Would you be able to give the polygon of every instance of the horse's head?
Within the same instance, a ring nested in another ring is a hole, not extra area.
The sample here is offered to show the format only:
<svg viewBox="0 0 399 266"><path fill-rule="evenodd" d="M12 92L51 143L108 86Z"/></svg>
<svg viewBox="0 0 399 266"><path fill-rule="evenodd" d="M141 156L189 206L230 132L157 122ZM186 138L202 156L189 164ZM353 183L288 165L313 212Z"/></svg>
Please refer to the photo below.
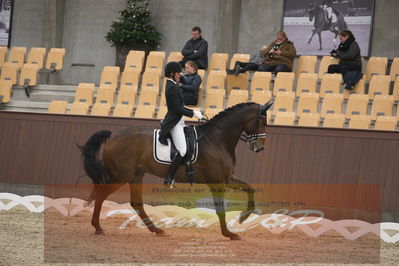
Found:
<svg viewBox="0 0 399 266"><path fill-rule="evenodd" d="M309 3L307 9L309 13L309 21L312 22L315 16L316 5L313 3Z"/></svg>
<svg viewBox="0 0 399 266"><path fill-rule="evenodd" d="M246 134L247 140L250 146L250 150L255 152L259 152L263 150L264 143L265 143L267 120L267 110L272 106L273 102L269 102L264 105L259 105L259 108L255 117L248 122L244 130Z"/></svg>

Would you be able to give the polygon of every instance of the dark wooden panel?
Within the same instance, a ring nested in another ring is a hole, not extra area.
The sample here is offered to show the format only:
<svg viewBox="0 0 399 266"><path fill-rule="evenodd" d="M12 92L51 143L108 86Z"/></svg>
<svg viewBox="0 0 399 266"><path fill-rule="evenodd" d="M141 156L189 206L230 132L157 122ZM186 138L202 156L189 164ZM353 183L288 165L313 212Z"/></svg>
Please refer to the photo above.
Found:
<svg viewBox="0 0 399 266"><path fill-rule="evenodd" d="M399 133L362 130L269 126L264 151L258 154L251 152L246 144L240 142L236 149L237 165L233 175L252 184L378 184L381 188L381 198L383 209L389 211L399 211L399 202L396 197L399 186L399 165L397 161L399 154ZM131 125L152 128L159 127L159 121L150 119L130 119L118 118L22 113L0 111L0 182L18 184L73 184L84 174L77 144L83 144L96 131L106 129L113 131ZM160 178L147 176L146 183L160 183ZM79 183L89 183L89 179L85 177Z"/></svg>

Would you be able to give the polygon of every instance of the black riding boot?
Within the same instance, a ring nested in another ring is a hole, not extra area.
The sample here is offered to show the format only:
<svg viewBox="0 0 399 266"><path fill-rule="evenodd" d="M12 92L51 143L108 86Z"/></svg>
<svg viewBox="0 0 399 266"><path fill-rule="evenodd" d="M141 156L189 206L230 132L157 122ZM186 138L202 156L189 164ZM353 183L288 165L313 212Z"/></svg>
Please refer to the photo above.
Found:
<svg viewBox="0 0 399 266"><path fill-rule="evenodd" d="M180 165L182 158L179 151L178 150L175 154L169 169L167 177L164 182L165 185L170 185L168 186L172 187L174 180L174 176L177 170Z"/></svg>

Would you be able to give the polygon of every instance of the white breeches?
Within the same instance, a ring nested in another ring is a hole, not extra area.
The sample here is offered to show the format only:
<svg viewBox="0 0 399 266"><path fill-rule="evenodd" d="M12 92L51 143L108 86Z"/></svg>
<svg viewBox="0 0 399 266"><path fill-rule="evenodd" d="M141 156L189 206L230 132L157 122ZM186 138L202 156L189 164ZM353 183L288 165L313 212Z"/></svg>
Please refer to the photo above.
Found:
<svg viewBox="0 0 399 266"><path fill-rule="evenodd" d="M181 156L184 157L187 151L187 149L184 132L184 125L185 127L183 116L180 121L171 129L170 133L171 135L176 148L180 153Z"/></svg>

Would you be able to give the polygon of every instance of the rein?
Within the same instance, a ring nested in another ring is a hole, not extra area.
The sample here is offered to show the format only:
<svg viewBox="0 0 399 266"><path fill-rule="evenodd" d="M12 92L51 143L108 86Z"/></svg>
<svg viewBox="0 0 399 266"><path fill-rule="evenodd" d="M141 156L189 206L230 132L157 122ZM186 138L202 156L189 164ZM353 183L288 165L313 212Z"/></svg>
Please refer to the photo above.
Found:
<svg viewBox="0 0 399 266"><path fill-rule="evenodd" d="M266 122L267 116L261 115L260 112L260 106L259 109L256 119L256 123L253 131L257 131L255 132L257 133L248 135L245 133L240 133L239 137L239 141L240 140L249 144L255 143L257 139L266 138L266 133L260 133L259 135L259 125L260 119L264 118ZM227 130L214 123L207 117L203 118L199 121L204 121L211 124L215 127L235 137L236 137L236 134L233 135L233 134L225 131ZM200 134L202 135L198 137L197 141L204 135ZM206 116L205 113L204 116Z"/></svg>

